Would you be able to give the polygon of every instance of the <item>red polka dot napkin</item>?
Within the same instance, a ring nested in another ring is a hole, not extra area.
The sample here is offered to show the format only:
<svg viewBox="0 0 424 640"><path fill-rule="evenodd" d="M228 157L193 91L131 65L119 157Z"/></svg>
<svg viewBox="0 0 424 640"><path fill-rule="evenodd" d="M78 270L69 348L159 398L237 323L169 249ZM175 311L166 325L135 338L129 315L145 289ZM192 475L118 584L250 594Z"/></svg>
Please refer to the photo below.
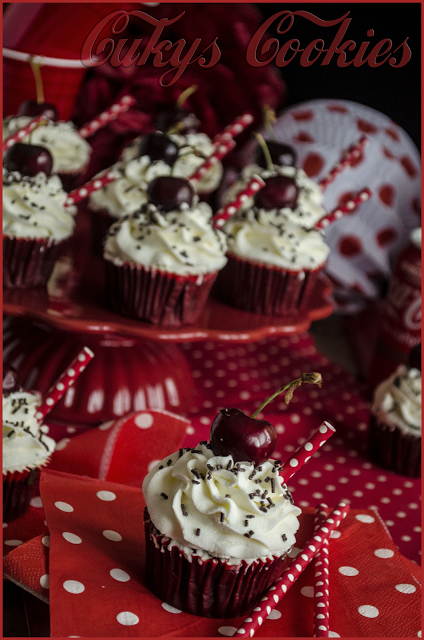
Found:
<svg viewBox="0 0 424 640"><path fill-rule="evenodd" d="M231 636L240 625L243 619L212 620L185 614L161 601L150 593L144 581L143 499L138 488L51 471L43 471L40 487L50 533L50 541L36 539L11 552L5 560L5 573L18 582L31 583L33 589L37 576L43 590L50 592L51 632L52 637L86 637ZM416 637L420 631L421 586L406 566L376 512L364 510L353 510L330 540L329 549L330 583L330 627L332 636L369 637ZM313 632L314 571L311 564L256 633L258 637L311 637ZM290 555L294 558L313 531L313 515L308 508L301 517L301 527L296 544ZM37 574L28 559L38 554L41 561ZM49 546L49 570L46 563L46 541Z"/></svg>

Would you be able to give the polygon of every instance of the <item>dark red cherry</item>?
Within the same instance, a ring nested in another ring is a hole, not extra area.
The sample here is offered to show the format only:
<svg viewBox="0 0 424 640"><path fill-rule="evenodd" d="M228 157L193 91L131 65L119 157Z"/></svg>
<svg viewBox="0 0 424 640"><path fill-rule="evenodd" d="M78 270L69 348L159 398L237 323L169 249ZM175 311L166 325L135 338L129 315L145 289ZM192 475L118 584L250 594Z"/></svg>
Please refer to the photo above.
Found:
<svg viewBox="0 0 424 640"><path fill-rule="evenodd" d="M280 209L286 207L294 208L297 202L299 191L296 185L294 178L282 175L275 175L265 179L265 186L255 195L255 204L258 208L269 209Z"/></svg>
<svg viewBox="0 0 424 640"><path fill-rule="evenodd" d="M266 144L268 148L271 158L273 164L280 166L295 166L297 159L296 151L290 146L273 140L265 140ZM255 163L264 168L268 168L266 159L262 147L258 146L255 153Z"/></svg>
<svg viewBox="0 0 424 640"><path fill-rule="evenodd" d="M34 145L17 142L10 147L5 154L4 165L8 171L16 171L25 176L34 176L40 172L43 172L50 177L53 165L53 159L51 153L47 148L40 145Z"/></svg>
<svg viewBox="0 0 424 640"><path fill-rule="evenodd" d="M172 167L178 157L179 147L168 135L158 131L143 136L140 142L138 153L139 157L146 155L149 156L151 161L161 160Z"/></svg>
<svg viewBox="0 0 424 640"><path fill-rule="evenodd" d="M249 417L237 408L221 409L219 414L215 418L210 429L210 442L214 455L225 456L231 455L235 462L250 462L255 465L259 465L270 459L276 447L277 435L273 426L269 422Z"/></svg>
<svg viewBox="0 0 424 640"><path fill-rule="evenodd" d="M184 135L190 133L197 133L200 126L200 122L195 114L184 108L179 106L163 111L158 116L156 122L156 128L160 131L166 132L175 127L177 133Z"/></svg>
<svg viewBox="0 0 424 640"><path fill-rule="evenodd" d="M28 99L22 102L18 109L17 116L26 116L35 117L40 115L44 115L51 120L56 122L59 118L59 114L57 109L55 105L51 103L45 102L39 103L35 100Z"/></svg>
<svg viewBox="0 0 424 640"><path fill-rule="evenodd" d="M409 355L409 365L411 368L415 368L421 371L421 343L418 343L412 350Z"/></svg>
<svg viewBox="0 0 424 640"><path fill-rule="evenodd" d="M185 179L172 176L159 176L150 182L147 189L147 194L149 202L155 205L160 210L166 212L180 208L181 204L186 203L191 207L194 195L194 190L190 183Z"/></svg>
<svg viewBox="0 0 424 640"><path fill-rule="evenodd" d="M20 385L16 370L12 366L5 365L3 368L3 394L7 394L18 390L21 388Z"/></svg>

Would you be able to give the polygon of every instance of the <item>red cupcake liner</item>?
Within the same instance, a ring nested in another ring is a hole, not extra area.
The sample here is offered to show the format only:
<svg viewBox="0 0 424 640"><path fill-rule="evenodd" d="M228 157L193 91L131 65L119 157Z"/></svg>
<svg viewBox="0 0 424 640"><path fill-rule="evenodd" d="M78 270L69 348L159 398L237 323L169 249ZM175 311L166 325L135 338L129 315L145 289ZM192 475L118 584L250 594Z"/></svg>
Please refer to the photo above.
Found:
<svg viewBox="0 0 424 640"><path fill-rule="evenodd" d="M35 491L40 473L40 469L38 469L10 472L3 474L3 521L8 523L22 516L28 510L30 501Z"/></svg>
<svg viewBox="0 0 424 640"><path fill-rule="evenodd" d="M421 434L418 436L411 433L404 432L398 427L379 421L376 416L371 415L370 421L369 440L369 454L371 459L384 468L405 476L417 478L421 478Z"/></svg>
<svg viewBox="0 0 424 640"><path fill-rule="evenodd" d="M67 245L67 240L57 241L49 239L38 238L34 239L26 238L16 238L5 235L3 238L3 286L7 288L25 288L42 286L46 285L53 270L54 265L64 249Z"/></svg>
<svg viewBox="0 0 424 640"><path fill-rule="evenodd" d="M294 314L307 308L313 290L322 268L311 270L303 271L305 277L300 280L299 275L302 271L294 271L258 263L227 254L228 262L218 275L215 289L216 295L225 302L232 306L259 314L280 316Z"/></svg>
<svg viewBox="0 0 424 640"><path fill-rule="evenodd" d="M125 263L119 266L106 259L106 290L108 302L113 310L123 315L142 320L158 325L175 327L195 323L198 319L203 310L211 288L217 276L217 272L212 272L201 275L178 275L144 267L133 263Z"/></svg>
<svg viewBox="0 0 424 640"><path fill-rule="evenodd" d="M146 545L146 579L149 587L157 597L180 610L199 616L218 618L230 618L242 616L251 612L265 592L267 591L283 572L287 555L267 560L257 560L250 564L244 561L237 565L231 565L217 558L204 561L194 555L190 562L177 547L168 548L171 540L159 533L150 520L147 508L144 512Z"/></svg>

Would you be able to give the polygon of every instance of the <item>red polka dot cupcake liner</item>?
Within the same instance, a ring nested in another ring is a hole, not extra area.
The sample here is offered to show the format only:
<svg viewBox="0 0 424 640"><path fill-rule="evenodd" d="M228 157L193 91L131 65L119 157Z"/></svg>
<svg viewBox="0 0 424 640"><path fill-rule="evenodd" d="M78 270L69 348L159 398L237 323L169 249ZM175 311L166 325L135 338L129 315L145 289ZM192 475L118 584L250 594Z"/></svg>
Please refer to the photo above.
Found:
<svg viewBox="0 0 424 640"><path fill-rule="evenodd" d="M3 473L3 521L7 523L14 521L26 513L29 507L30 501L35 491L40 473L40 469L18 471Z"/></svg>
<svg viewBox="0 0 424 640"><path fill-rule="evenodd" d="M169 547L171 540L160 533L151 522L146 508L144 516L145 520L146 554L146 578L148 586L156 596L173 607L194 615L213 618L233 618L246 615L251 612L265 592L267 591L283 572L287 555L265 560L258 559L251 563L242 561L237 565L231 565L217 558L204 561L193 555L190 562L176 546Z"/></svg>
<svg viewBox="0 0 424 640"><path fill-rule="evenodd" d="M316 270L294 271L266 265L243 259L227 253L228 262L219 274L215 289L217 296L229 305L258 314L281 316L295 314L308 308L317 279L322 271L322 267Z"/></svg>
<svg viewBox="0 0 424 640"><path fill-rule="evenodd" d="M3 236L3 286L7 288L27 288L45 286L47 283L53 270L55 262L60 256L64 249L68 244L68 240L56 241L49 239L39 239L15 238L8 236Z"/></svg>
<svg viewBox="0 0 424 640"><path fill-rule="evenodd" d="M398 427L380 421L372 414L370 420L369 443L369 454L372 460L381 466L396 473L415 478L421 478L421 433L419 436L409 433L404 432Z"/></svg>
<svg viewBox="0 0 424 640"><path fill-rule="evenodd" d="M204 308L211 288L217 276L217 272L212 272L200 275L178 275L154 269L150 269L133 263L125 263L119 266L106 259L106 292L109 305L118 313L133 318L146 321L156 325L177 327L183 325L194 324L198 319Z"/></svg>

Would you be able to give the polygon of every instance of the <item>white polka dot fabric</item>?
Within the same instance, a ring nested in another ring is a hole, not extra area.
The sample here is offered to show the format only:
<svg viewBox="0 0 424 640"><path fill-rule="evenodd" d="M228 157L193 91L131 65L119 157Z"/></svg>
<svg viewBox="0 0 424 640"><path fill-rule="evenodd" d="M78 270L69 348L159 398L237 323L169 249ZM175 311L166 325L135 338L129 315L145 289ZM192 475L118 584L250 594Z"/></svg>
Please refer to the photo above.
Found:
<svg viewBox="0 0 424 640"><path fill-rule="evenodd" d="M37 537L11 551L5 559L5 573L50 603L51 637L153 637L162 636L209 637L231 636L240 625L241 619L208 619L187 614L154 596L144 582L143 500L140 489L51 471L43 472L41 489L50 535ZM417 637L420 627L421 587L401 557L377 514L371 511L353 509L340 526L340 537L329 541L328 554L330 601L330 637ZM313 609L316 584L314 574L317 568L311 564L269 613L257 635L261 637L313 637ZM298 552L314 531L314 510L308 507L300 517L301 525L297 538ZM104 495L114 494L114 500L104 500ZM72 510L58 508L58 504L71 506Z"/></svg>

